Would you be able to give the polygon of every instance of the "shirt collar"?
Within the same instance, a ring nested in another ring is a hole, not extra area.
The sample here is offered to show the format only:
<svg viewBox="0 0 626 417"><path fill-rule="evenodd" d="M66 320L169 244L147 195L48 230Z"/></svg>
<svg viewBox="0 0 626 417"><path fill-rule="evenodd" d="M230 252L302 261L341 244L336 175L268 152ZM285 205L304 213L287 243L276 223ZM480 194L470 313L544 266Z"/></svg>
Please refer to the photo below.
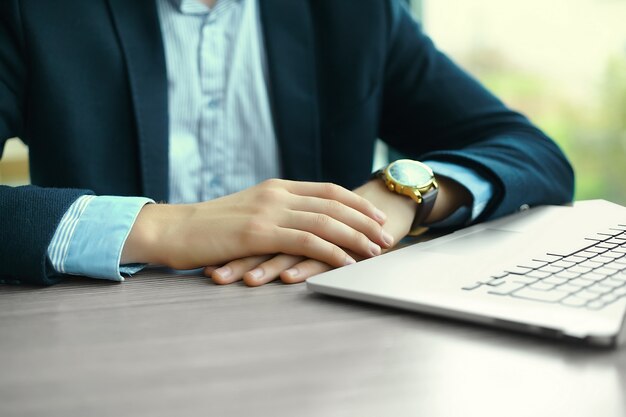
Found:
<svg viewBox="0 0 626 417"><path fill-rule="evenodd" d="M211 9L199 0L171 0L171 1L178 11L184 14L206 14L212 11ZM243 0L218 0L213 8L213 9L217 9L227 5L227 3L239 3Z"/></svg>

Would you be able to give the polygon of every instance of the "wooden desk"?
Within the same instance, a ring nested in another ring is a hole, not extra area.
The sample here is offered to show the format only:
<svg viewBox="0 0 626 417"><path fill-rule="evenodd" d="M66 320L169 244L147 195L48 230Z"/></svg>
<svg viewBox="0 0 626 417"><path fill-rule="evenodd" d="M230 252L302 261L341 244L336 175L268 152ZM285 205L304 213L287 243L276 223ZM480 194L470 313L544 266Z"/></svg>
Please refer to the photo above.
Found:
<svg viewBox="0 0 626 417"><path fill-rule="evenodd" d="M308 293L304 285L274 284L252 290L241 285L219 287L198 276L175 276L159 270L143 272L121 284L76 279L48 288L0 287L0 416L235 416L426 416L579 416L622 417L626 415L626 348L614 351L591 349L395 310L329 298Z"/></svg>

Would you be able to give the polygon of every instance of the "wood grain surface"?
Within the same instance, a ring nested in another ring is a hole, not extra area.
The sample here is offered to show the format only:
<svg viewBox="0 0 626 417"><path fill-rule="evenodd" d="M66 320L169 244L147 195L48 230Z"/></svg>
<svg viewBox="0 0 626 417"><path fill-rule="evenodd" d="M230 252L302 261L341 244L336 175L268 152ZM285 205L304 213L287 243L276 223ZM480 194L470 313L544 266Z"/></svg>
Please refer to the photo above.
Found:
<svg viewBox="0 0 626 417"><path fill-rule="evenodd" d="M147 270L120 284L73 278L50 288L0 286L0 416L447 416L581 416L622 417L626 415L626 349L599 350L391 309L335 299L309 293L303 284L288 286L275 283L255 289L237 285L219 287L199 275L175 275L165 270Z"/></svg>

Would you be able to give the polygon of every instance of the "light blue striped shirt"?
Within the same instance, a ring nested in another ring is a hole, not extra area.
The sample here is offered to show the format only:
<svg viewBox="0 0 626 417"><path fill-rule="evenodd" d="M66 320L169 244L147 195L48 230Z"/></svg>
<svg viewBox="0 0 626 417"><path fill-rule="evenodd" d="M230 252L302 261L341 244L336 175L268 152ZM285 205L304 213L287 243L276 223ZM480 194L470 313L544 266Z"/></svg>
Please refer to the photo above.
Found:
<svg viewBox="0 0 626 417"><path fill-rule="evenodd" d="M166 58L169 108L169 177L169 203L189 203L208 200L245 189L267 178L280 177L280 163L268 96L267 68L257 0L221 0L211 9L197 0L157 0ZM82 196L65 213L48 248L48 256L56 272L123 281L122 274L131 274L141 269L142 265L120 265L122 248L141 208L152 200L140 197ZM474 196L474 205L471 214L468 208L462 208L446 220L447 225L460 224L479 215L492 195L491 184L470 169L446 163L430 161L431 166L437 174L448 176L464 184Z"/></svg>
<svg viewBox="0 0 626 417"><path fill-rule="evenodd" d="M169 86L170 182L170 203L188 203L209 200L250 187L265 179L280 177L279 156L270 109L264 60L265 55L256 0L219 0L212 10L195 0L157 0L164 42Z"/></svg>

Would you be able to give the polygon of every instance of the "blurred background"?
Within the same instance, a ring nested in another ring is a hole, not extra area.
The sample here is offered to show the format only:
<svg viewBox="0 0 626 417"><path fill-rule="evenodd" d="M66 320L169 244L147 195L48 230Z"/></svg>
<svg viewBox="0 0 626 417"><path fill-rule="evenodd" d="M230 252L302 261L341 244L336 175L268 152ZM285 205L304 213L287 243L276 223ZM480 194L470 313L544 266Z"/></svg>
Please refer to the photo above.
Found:
<svg viewBox="0 0 626 417"><path fill-rule="evenodd" d="M510 106L526 114L560 144L573 163L577 174L576 199L602 198L626 205L626 0L527 0L523 1L483 0L411 0L410 5L415 15L423 22L425 30L440 48L492 90ZM0 167L0 183L14 185L28 183L27 149L16 140L11 140L5 148ZM379 152L378 165L385 157L384 149Z"/></svg>
<svg viewBox="0 0 626 417"><path fill-rule="evenodd" d="M576 173L576 199L602 198L626 205L626 0L527 0L523 1L483 0L413 0L410 7L423 22L425 30L440 48L481 81L509 105L527 115L559 143L573 163Z"/></svg>

